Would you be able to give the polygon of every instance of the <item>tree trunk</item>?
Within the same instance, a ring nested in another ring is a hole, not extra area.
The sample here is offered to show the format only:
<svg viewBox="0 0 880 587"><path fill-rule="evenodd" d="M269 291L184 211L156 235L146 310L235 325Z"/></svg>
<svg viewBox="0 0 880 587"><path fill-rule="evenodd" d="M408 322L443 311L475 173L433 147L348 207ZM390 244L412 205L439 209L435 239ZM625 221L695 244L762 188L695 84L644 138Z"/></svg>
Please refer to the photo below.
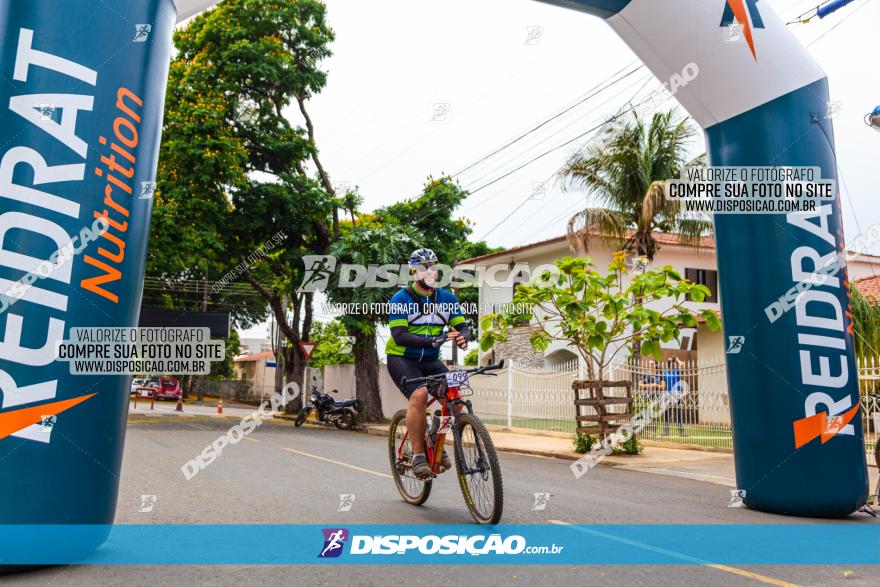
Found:
<svg viewBox="0 0 880 587"><path fill-rule="evenodd" d="M355 360L356 395L361 402L361 408L360 415L364 420L373 421L381 420L384 416L382 406L379 383L379 360L376 348L376 338L374 333L367 334L359 330L354 333L355 339L355 346L354 350Z"/></svg>
<svg viewBox="0 0 880 587"><path fill-rule="evenodd" d="M197 397L197 401L204 401L205 381L205 375L195 375L193 380L196 390Z"/></svg>
<svg viewBox="0 0 880 587"><path fill-rule="evenodd" d="M183 400L188 400L191 393L192 375L183 375L181 379L181 387L183 395Z"/></svg>
<svg viewBox="0 0 880 587"><path fill-rule="evenodd" d="M298 412L302 407L302 398L309 391L304 388L305 381L305 370L306 362L300 348L296 346L289 345L283 349L285 360L284 358L285 381L288 383L293 382L297 384L302 392L298 397L286 405L285 410L287 414Z"/></svg>

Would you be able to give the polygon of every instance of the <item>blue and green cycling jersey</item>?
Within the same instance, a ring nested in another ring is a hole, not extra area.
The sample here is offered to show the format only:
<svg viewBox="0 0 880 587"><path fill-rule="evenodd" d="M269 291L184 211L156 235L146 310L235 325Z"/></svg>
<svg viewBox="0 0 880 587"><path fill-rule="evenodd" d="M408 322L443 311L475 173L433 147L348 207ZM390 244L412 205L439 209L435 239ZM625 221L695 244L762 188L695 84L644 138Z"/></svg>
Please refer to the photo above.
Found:
<svg viewBox="0 0 880 587"><path fill-rule="evenodd" d="M462 313L458 298L448 290L437 288L428 298L417 293L415 299L403 288L390 299L389 328L406 327L408 334L426 338L435 337L441 334L445 325L454 327L467 323ZM405 347L397 344L392 335L386 345L386 354L400 356L421 361L436 361L440 355L440 348Z"/></svg>

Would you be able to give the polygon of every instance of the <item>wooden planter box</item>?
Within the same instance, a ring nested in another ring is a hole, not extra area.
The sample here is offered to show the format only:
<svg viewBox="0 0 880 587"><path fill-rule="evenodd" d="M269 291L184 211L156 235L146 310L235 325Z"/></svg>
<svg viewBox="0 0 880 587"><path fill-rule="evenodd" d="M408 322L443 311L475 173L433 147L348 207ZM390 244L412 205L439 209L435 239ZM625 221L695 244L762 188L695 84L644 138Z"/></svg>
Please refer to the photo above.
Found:
<svg viewBox="0 0 880 587"><path fill-rule="evenodd" d="M632 381L595 381L579 380L572 383L574 402L578 433L596 434L600 439L616 431L618 427L627 422L633 417Z"/></svg>

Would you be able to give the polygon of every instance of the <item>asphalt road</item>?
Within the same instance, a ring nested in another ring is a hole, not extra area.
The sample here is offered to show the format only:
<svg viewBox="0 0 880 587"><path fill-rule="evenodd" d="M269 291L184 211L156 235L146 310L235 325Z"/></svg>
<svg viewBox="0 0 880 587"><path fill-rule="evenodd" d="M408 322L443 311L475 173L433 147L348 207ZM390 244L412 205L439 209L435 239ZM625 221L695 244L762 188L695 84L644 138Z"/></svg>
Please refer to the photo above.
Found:
<svg viewBox="0 0 880 587"><path fill-rule="evenodd" d="M189 482L185 480L179 468L233 424L232 420L165 418L130 422L117 515L117 524L271 523L344 525L357 524L471 524L454 476L439 478L425 507L408 506L399 497L390 476L384 438L310 426L295 430L289 423L266 423L242 442L225 450L219 459ZM693 565L671 566L628 565L624 566L344 566L336 567L286 566L171 566L155 567L127 566L74 566L49 568L19 575L0 577L0 582L11 585L241 585L386 585L390 583L438 585L454 581L477 585L569 585L573 584L732 585L878 585L880 567L770 566L726 567ZM675 477L637 472L601 466L575 481L565 461L518 454L500 454L505 490L504 523L792 523L793 519L728 507L729 493L727 487ZM552 494L544 511L534 510L534 493ZM339 494L355 494L351 511L341 513ZM152 512L141 512L143 495L157 496ZM878 523L861 514L850 520L857 524ZM160 547L199 548L194 545L161 545ZM797 520L804 523L824 523L817 520Z"/></svg>

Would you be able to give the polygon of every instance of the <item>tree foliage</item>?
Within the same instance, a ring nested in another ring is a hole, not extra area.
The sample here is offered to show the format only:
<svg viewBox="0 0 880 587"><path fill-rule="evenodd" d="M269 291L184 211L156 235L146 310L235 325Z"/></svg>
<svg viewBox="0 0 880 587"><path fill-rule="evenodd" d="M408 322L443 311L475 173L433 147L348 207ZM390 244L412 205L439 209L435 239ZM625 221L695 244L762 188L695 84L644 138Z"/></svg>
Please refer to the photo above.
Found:
<svg viewBox="0 0 880 587"><path fill-rule="evenodd" d="M214 9L200 15L175 34L176 56L171 66L159 187L149 266L172 282L208 273L216 280L282 234L281 242L237 277L240 283L212 293L212 304L227 302L237 323L249 324L265 318L266 307L273 313L286 342L281 352L287 380L301 382L305 361L297 343L309 335L312 319L312 294L296 292L304 272L303 255L324 253L338 235L338 202L330 178L319 157L313 123L307 109L308 100L322 90L328 78L320 63L328 56L334 35L327 22L325 5L317 0L225 0ZM252 290L242 290L241 283L250 284Z"/></svg>
<svg viewBox="0 0 880 587"><path fill-rule="evenodd" d="M880 355L880 321L880 304L877 299L864 297L854 285L850 285L850 292L852 303L853 324L856 352L858 356L866 356L875 357Z"/></svg>
<svg viewBox="0 0 880 587"><path fill-rule="evenodd" d="M618 243L620 249L652 260L658 248L653 232L658 231L677 235L685 243L696 244L700 237L711 232L712 224L708 217L685 216L681 214L680 202L667 198L664 181L678 178L682 169L689 164L700 164L701 160L687 162L688 146L697 132L688 120L679 116L673 111L655 113L648 123L634 111L631 119L615 117L608 121L596 140L570 158L559 174L566 189L579 189L596 198L604 208L586 208L571 218L568 232L569 240L579 253L588 253L590 239L598 236Z"/></svg>
<svg viewBox="0 0 880 587"><path fill-rule="evenodd" d="M640 273L628 273L625 253L618 252L609 265L607 276L598 272L590 259L565 257L555 262L557 272L548 271L536 276L527 284L518 284L512 302L530 309L535 323L541 328L531 336L530 342L535 349L543 351L555 340L566 342L583 357L590 380L603 379L616 354L631 347L635 338L641 341L641 352L660 358L661 343L680 339L680 328L696 328L698 314L712 331L720 329L720 320L712 309L693 311L684 304L688 300L700 302L710 295L708 288L685 280L670 265ZM506 341L508 331L519 322L520 315L499 313L483 316L481 344L484 351L491 349L497 341ZM651 307L651 302L672 300L666 310L660 311Z"/></svg>
<svg viewBox="0 0 880 587"><path fill-rule="evenodd" d="M313 326L310 339L317 345L309 362L310 367L321 369L326 365L354 364L354 358L352 351L352 345L344 325L339 320L333 320L326 322L316 322Z"/></svg>

